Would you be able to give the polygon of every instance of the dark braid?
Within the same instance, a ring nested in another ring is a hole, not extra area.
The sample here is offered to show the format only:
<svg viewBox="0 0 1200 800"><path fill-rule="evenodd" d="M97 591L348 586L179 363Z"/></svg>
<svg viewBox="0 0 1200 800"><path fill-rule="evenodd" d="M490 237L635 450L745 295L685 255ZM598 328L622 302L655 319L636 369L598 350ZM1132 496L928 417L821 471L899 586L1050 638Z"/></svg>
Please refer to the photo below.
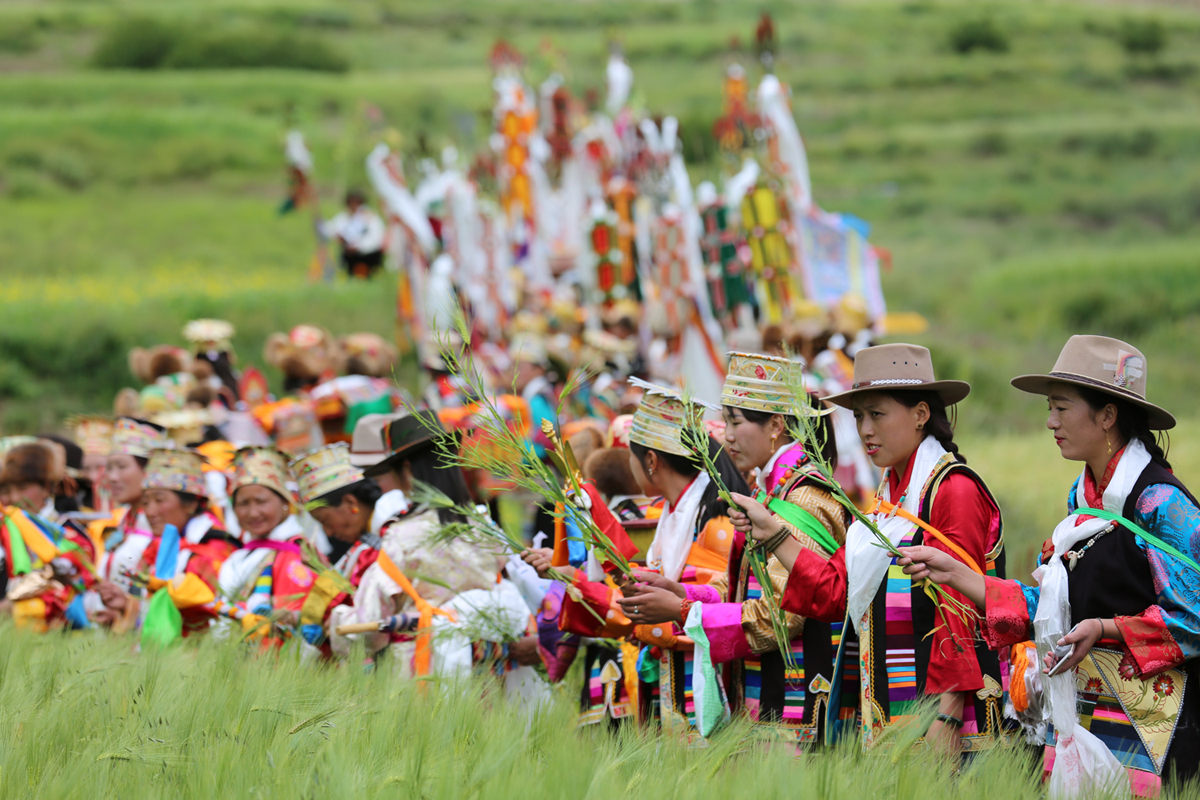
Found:
<svg viewBox="0 0 1200 800"><path fill-rule="evenodd" d="M954 425L950 419L945 402L938 393L931 391L899 391L884 393L908 409L914 408L921 402L926 402L931 415L925 424L924 430L935 438L947 452L952 453L958 462L966 464L967 460L960 452L954 440Z"/></svg>

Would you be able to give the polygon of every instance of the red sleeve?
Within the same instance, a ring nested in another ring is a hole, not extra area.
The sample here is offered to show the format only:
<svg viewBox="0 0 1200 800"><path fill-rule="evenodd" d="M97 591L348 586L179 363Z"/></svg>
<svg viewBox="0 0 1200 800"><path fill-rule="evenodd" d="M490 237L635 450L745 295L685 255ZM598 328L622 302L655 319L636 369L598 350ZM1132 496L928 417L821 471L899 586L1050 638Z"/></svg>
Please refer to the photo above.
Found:
<svg viewBox="0 0 1200 800"><path fill-rule="evenodd" d="M827 561L808 548L802 548L789 575L788 582L781 604L785 610L805 617L828 622L841 622L845 619L847 600L847 573L845 561L845 547L838 549Z"/></svg>
<svg viewBox="0 0 1200 800"><path fill-rule="evenodd" d="M589 482L581 485L590 498L591 507L590 512L593 522L609 541L615 550L628 560L638 553L638 548L629 537L623 526L607 506L593 484ZM604 558L602 565L605 571L610 573L617 570L617 566Z"/></svg>
<svg viewBox="0 0 1200 800"><path fill-rule="evenodd" d="M1140 615L1125 617L1115 617L1114 621L1124 640L1124 646L1135 663L1139 677L1144 679L1170 668L1176 667L1184 662L1184 654L1168 629L1159 606L1152 606Z"/></svg>
<svg viewBox="0 0 1200 800"><path fill-rule="evenodd" d="M999 536L1000 514L995 504L974 479L958 471L947 476L938 487L929 523L969 555L980 568L986 569L986 555ZM950 692L976 691L983 688L983 677L976 657L974 645L978 623L948 611L942 611L943 624L939 624L933 635L925 692L930 695ZM935 536L926 533L924 544L959 558ZM965 596L947 588L947 593L969 607L973 604Z"/></svg>
<svg viewBox="0 0 1200 800"><path fill-rule="evenodd" d="M633 631L634 625L623 613L616 601L620 594L607 584L588 581L583 577L582 571L577 571L572 585L566 588L558 620L559 631L595 638L623 639Z"/></svg>
<svg viewBox="0 0 1200 800"><path fill-rule="evenodd" d="M985 615L981 625L983 638L990 648L996 650L1032 639L1032 624L1025 595L1017 581L986 577L985 582L986 587Z"/></svg>

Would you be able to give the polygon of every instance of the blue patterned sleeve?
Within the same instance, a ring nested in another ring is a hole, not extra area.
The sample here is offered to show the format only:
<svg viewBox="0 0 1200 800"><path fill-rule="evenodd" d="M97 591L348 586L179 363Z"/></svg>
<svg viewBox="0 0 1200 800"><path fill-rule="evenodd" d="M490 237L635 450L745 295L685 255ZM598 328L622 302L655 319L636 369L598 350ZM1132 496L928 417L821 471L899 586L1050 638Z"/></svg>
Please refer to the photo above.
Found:
<svg viewBox="0 0 1200 800"><path fill-rule="evenodd" d="M1147 627L1154 627L1157 615L1186 660L1200 655L1200 575L1190 566L1139 539L1139 545L1147 553L1159 605L1139 617ZM1147 488L1137 502L1134 521L1174 548L1196 560L1200 560L1200 511L1181 490L1171 485L1159 484Z"/></svg>

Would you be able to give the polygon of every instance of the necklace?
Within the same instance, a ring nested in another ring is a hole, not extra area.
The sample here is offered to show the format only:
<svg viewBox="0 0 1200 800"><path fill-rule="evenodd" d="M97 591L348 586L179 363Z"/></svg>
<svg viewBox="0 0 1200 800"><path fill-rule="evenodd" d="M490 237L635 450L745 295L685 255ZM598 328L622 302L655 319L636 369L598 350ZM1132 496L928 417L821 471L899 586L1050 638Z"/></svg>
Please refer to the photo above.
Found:
<svg viewBox="0 0 1200 800"><path fill-rule="evenodd" d="M1079 561L1093 545L1107 534L1116 528L1116 523L1111 523L1095 534L1080 548L1068 551L1063 557L1067 562L1069 571L1073 571Z"/></svg>

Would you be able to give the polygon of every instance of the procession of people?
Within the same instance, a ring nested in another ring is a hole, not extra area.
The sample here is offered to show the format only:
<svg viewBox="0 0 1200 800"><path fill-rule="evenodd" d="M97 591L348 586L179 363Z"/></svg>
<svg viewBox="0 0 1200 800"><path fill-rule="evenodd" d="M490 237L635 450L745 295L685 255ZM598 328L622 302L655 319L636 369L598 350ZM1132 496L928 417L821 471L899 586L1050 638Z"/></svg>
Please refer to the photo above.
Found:
<svg viewBox="0 0 1200 800"><path fill-rule="evenodd" d="M279 373L275 385L234 348L236 326L222 319L185 320L180 340L129 354L138 383L115 396L112 414L72 417L57 434L0 437L0 607L16 627L48 635L128 637L132 648L166 647L194 637L217 637L274 656L373 671L383 680L487 678L515 702L537 705L560 691L579 697L579 725L646 726L701 746L739 714L770 744L809 754L846 741L871 749L897 746L890 729L919 724L917 743L965 761L1002 746L1038 749L1051 790L1075 797L1113 788L1150 797L1200 770L1200 646L1200 508L1155 435L1176 423L1147 393L1150 357L1125 341L1082 333L1066 342L1054 368L1013 378L1015 389L1047 398L1047 425L1063 458L1084 463L1062 522L1046 538L1033 587L1009 578L1001 505L954 440L957 409L972 387L945 377L926 347L897 341L907 332L885 308L878 270L887 253L868 244L865 222L817 207L785 86L766 68L753 98L741 66L725 75L726 114L714 127L731 164L724 186L691 185L673 118L656 119L631 104L632 68L614 51L603 109L585 109L554 76L535 91L524 84L520 54L502 42L493 52L496 104L491 150L466 169L451 150L410 190L397 154L380 144L365 165L384 215L371 212L365 191L346 192L347 211L317 228L322 240L337 237L349 279L398 271L396 338L300 324L267 340L262 362ZM296 207L314 198L314 163L298 133L287 144ZM770 52L774 32L760 24L760 50Z"/></svg>

